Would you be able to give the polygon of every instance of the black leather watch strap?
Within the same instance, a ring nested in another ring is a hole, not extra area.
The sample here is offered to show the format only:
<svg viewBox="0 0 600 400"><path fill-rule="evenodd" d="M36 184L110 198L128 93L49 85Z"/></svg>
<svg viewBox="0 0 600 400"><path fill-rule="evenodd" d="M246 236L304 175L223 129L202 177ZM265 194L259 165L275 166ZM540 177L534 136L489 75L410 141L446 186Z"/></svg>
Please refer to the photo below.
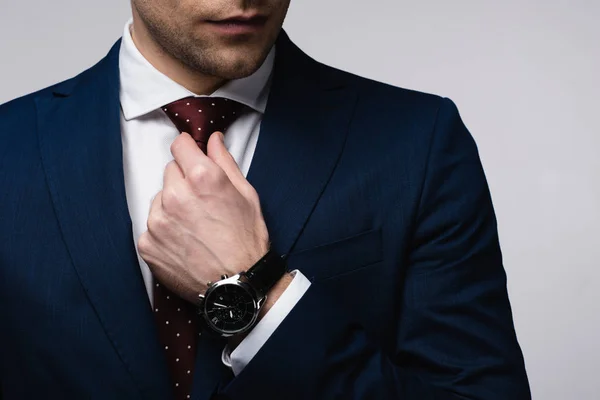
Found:
<svg viewBox="0 0 600 400"><path fill-rule="evenodd" d="M262 297L279 281L286 271L287 267L284 259L273 251L271 250L244 274L249 283L258 293Z"/></svg>

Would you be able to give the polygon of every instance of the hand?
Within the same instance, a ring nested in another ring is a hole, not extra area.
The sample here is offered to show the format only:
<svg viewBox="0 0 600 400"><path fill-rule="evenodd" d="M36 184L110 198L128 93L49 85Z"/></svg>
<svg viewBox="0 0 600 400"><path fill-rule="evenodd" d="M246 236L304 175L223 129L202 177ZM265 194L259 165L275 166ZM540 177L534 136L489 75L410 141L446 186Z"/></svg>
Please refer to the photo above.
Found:
<svg viewBox="0 0 600 400"><path fill-rule="evenodd" d="M146 261L155 277L172 291L190 302L197 303L199 294L206 290L208 281L218 281L223 273L231 276L248 269L268 252L269 238L256 191L245 178L225 146L220 131L210 136L208 144L208 156L203 153L189 134L183 133L176 138L170 148L174 158L165 168L162 191L157 194L152 203L148 219L148 230L141 235L138 242L139 255Z"/></svg>

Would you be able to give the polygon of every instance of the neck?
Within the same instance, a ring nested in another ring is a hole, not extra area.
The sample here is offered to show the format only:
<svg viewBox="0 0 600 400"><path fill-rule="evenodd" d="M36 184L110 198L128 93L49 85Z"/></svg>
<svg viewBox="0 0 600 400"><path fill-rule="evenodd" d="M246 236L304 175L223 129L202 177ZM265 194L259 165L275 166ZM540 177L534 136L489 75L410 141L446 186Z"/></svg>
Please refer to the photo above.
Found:
<svg viewBox="0 0 600 400"><path fill-rule="evenodd" d="M226 81L220 78L203 74L197 71L191 69L186 65L169 54L155 41L139 17L136 18L135 11L134 12L133 24L130 30L134 44L143 56L159 71L171 79L197 95L209 95L223 85Z"/></svg>

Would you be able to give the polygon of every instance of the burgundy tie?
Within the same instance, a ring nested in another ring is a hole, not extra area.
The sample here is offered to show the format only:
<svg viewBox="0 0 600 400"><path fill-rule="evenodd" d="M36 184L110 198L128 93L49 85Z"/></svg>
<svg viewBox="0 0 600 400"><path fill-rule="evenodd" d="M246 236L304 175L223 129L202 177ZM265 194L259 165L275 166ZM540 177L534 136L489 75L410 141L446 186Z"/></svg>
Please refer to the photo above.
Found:
<svg viewBox="0 0 600 400"><path fill-rule="evenodd" d="M197 342L200 332L197 311L195 306L177 296L160 283L156 282L154 290L154 308L160 341L166 353L166 358L172 381L175 400L185 400L191 398L192 385ZM171 103L162 107L164 111L180 132L188 132L196 141L201 150L206 153L208 138L215 131L225 132L231 123L247 109L243 104L223 98L201 97L203 98L189 97Z"/></svg>
<svg viewBox="0 0 600 400"><path fill-rule="evenodd" d="M195 139L199 147L206 153L206 148L209 136L216 131L225 132L229 126L247 108L242 104L235 101L223 98L205 97L189 97L170 103L162 108L180 132L187 132Z"/></svg>

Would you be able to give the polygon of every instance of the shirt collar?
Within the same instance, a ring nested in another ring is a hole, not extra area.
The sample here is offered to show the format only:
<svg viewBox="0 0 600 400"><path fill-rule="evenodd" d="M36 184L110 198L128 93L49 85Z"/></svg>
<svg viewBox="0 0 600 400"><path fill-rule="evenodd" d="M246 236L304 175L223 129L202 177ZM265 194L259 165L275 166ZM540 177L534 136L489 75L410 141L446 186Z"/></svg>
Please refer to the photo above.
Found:
<svg viewBox="0 0 600 400"><path fill-rule="evenodd" d="M120 84L120 101L124 116L126 120L134 119L160 108L162 106L177 100L190 96L203 97L195 94L157 70L143 56L134 44L130 31L132 20L130 19L125 26L119 54ZM237 101L248 106L264 114L266 106L269 90L270 77L273 69L275 50L274 45L261 67L250 76L240 79L230 81L212 93L209 97L222 97Z"/></svg>

